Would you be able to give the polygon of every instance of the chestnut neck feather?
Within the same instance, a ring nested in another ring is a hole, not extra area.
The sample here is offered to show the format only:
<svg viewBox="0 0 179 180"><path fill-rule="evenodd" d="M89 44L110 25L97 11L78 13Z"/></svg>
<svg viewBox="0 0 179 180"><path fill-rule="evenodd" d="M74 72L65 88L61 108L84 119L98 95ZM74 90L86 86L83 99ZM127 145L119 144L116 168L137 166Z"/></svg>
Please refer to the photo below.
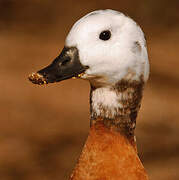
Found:
<svg viewBox="0 0 179 180"><path fill-rule="evenodd" d="M96 179L101 180L127 180L148 180L148 177L142 164L137 154L136 145L134 139L134 133L136 121L137 114L140 107L144 82L132 81L133 82L125 81L120 81L112 87L106 87L94 88L92 85L90 96L91 122L90 132L84 147L77 164L69 180L92 180Z"/></svg>
<svg viewBox="0 0 179 180"><path fill-rule="evenodd" d="M90 130L89 135L85 144L82 152L74 170L72 174L69 179L72 180L148 180L148 178L144 168L138 156L135 148L128 140L125 136L121 135L121 133L113 131L106 127L104 125L102 122L96 122L96 124L91 126Z"/></svg>
<svg viewBox="0 0 179 180"><path fill-rule="evenodd" d="M99 122L103 123L105 127L114 131L120 132L121 134L126 136L129 139L133 140L134 138L134 132L136 125L136 120L137 116L141 103L144 82L143 80L137 81L132 80L134 81L121 80L113 86L111 87L102 87L96 88L91 85L90 102L91 120L90 125L94 125Z"/></svg>

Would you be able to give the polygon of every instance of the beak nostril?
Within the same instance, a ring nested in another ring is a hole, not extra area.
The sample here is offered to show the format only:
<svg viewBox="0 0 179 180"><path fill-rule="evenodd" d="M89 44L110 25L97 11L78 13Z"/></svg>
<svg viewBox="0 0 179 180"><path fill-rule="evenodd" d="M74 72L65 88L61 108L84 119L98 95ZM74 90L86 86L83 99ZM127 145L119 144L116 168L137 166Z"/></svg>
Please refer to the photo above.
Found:
<svg viewBox="0 0 179 180"><path fill-rule="evenodd" d="M62 62L61 63L62 67L63 66L70 62L71 58L67 57L69 58L67 58Z"/></svg>

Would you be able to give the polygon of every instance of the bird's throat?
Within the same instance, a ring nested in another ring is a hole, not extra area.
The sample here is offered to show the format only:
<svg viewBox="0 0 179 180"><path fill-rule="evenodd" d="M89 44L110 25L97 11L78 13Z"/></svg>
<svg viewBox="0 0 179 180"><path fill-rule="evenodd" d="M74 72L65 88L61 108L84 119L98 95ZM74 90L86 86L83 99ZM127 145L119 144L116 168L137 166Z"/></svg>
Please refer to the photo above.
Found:
<svg viewBox="0 0 179 180"><path fill-rule="evenodd" d="M104 126L111 130L119 132L124 135L129 139L133 139L134 137L134 132L136 125L136 120L138 112L140 107L142 96L142 94L144 83L141 79L141 81L129 81L123 80L113 85L115 86L106 87L102 87L96 88L92 86L91 89L90 98L91 120L91 126L96 124L100 122L100 123L104 124Z"/></svg>

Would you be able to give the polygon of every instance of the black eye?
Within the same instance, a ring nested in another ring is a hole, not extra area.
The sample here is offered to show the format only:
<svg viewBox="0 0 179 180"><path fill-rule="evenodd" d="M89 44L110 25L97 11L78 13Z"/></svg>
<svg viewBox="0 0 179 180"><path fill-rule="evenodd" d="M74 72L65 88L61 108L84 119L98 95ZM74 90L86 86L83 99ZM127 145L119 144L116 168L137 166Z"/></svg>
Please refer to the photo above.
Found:
<svg viewBox="0 0 179 180"><path fill-rule="evenodd" d="M99 36L100 39L105 41L110 39L111 35L111 32L108 30L104 30L106 31L102 31Z"/></svg>

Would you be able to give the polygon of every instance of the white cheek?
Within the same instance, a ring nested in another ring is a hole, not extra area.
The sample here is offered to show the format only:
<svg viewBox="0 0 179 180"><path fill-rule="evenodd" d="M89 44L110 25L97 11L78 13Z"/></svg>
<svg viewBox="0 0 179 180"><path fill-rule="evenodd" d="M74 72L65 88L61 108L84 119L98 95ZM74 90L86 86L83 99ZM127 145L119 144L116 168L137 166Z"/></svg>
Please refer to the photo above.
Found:
<svg viewBox="0 0 179 180"><path fill-rule="evenodd" d="M110 46L101 50L101 48L96 48L98 47L92 46L89 42L89 44L85 46L83 45L78 45L79 53L80 60L83 65L85 65L89 66L89 68L86 72L88 75L101 76L105 77L108 82L111 83L115 83L125 78L132 80L140 80L141 75L143 75L144 79L144 81L147 81L149 74L149 66L147 53L146 49L143 49L144 53L138 54L134 54L130 49L132 48L128 47L117 46L110 49Z"/></svg>

